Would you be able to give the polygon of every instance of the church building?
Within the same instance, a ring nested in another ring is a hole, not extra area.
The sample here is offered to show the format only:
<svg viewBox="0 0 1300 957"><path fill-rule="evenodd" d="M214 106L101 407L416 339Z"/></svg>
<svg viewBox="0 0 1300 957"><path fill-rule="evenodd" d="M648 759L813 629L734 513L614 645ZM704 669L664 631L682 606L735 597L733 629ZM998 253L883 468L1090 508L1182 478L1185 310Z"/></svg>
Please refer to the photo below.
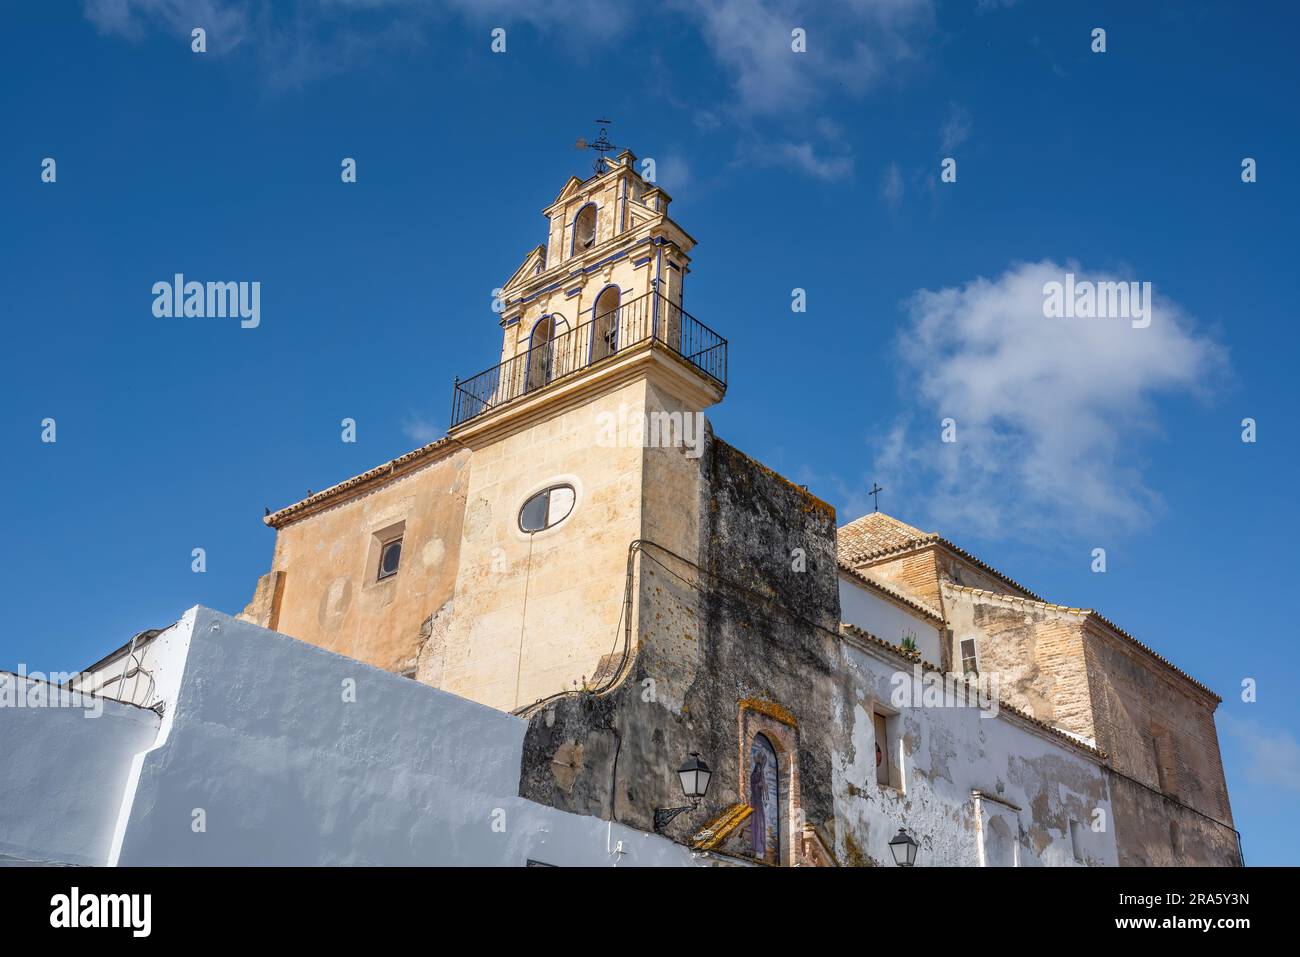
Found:
<svg viewBox="0 0 1300 957"><path fill-rule="evenodd" d="M936 862L1232 864L1240 862L1213 718L1218 696L1098 612L1048 602L941 536L876 512L838 527L833 508L715 437L703 413L726 392L727 341L684 308L694 238L670 217L670 196L638 175L636 157L625 150L585 181L573 176L544 210L546 233L501 288L499 364L455 383L449 436L266 516L277 535L271 570L260 580L246 620L530 720L520 792L557 807L653 829L655 808L680 804L675 769L689 753L704 755L716 782L706 799L665 826L673 839L776 863L881 863L898 828L915 835ZM1000 707L994 719L960 707L895 706L896 677L915 668L959 685L995 675Z"/></svg>
<svg viewBox="0 0 1300 957"><path fill-rule="evenodd" d="M45 828L4 810L21 802L0 792L0 856L106 863L564 863L572 852L546 834L607 843L600 859L744 866L1002 866L1241 865L1214 722L1217 694L1099 612L1048 601L942 536L876 511L841 525L832 507L715 436L705 413L727 393L727 339L686 309L694 238L670 216L671 199L626 151L600 159L595 176L570 178L544 210L545 232L498 291L500 355L490 368L454 381L448 435L265 516L276 537L271 564L238 620L193 608L173 628L145 632L88 670L78 687L112 700L91 752L105 773L114 812L64 809L87 818L82 845L55 852L37 847ZM74 739L29 715L0 714L28 736L44 728L56 747ZM203 843L185 830L199 805L227 838ZM340 682L364 702L349 712L333 700ZM507 844L493 843L498 813L513 820ZM272 828L272 805L292 814L291 824Z"/></svg>

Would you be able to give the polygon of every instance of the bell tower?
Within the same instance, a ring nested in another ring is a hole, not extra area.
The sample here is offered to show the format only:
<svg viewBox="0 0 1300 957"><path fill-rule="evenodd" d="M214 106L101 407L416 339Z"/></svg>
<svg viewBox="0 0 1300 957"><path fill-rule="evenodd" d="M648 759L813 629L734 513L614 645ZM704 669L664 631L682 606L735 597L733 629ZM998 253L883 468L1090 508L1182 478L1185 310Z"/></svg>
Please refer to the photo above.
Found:
<svg viewBox="0 0 1300 957"><path fill-rule="evenodd" d="M624 605L631 544L642 537L689 549L698 529L697 464L704 428L703 410L721 400L726 388L726 340L682 308L694 239L669 216L670 195L643 176L631 151L613 152L603 133L595 173L584 180L572 175L543 213L547 221L546 240L530 251L499 292L501 360L490 369L454 383L450 436L471 451L454 610L434 678L439 687L506 711L526 706L539 699L608 677L610 652L621 630L635 644L635 616Z"/></svg>

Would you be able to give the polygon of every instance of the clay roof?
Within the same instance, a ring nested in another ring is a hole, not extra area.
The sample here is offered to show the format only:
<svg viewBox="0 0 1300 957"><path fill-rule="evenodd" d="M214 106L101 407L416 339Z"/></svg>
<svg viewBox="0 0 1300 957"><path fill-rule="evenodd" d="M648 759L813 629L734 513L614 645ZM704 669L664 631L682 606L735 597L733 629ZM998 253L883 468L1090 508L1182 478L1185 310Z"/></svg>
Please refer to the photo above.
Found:
<svg viewBox="0 0 1300 957"><path fill-rule="evenodd" d="M442 453L462 447L458 441L449 437L444 437L319 492L312 494L298 502L266 515L263 520L265 524L277 529L297 518L332 500L368 485L377 484L406 471L428 459L440 457Z"/></svg>
<svg viewBox="0 0 1300 957"><path fill-rule="evenodd" d="M864 516L840 528L836 534L840 561L855 566L925 547L937 545L993 576L1025 595L1040 601L1045 600L1021 584L936 532L924 532L883 513L875 512Z"/></svg>
<svg viewBox="0 0 1300 957"><path fill-rule="evenodd" d="M1103 760L1109 759L1108 753L1086 742L1072 734L1045 722L999 698L998 705L999 711L1005 711L1076 748ZM923 670L944 674L939 668L923 660L918 653L908 651L900 646L886 641L854 625L842 623L840 627L841 635L854 639L863 644L877 646L897 656L921 666ZM944 676L968 685L966 676L949 673Z"/></svg>
<svg viewBox="0 0 1300 957"><path fill-rule="evenodd" d="M839 569L855 581L882 594L887 597L916 611L942 625L945 620L940 612L927 603L895 586L868 577L840 559L838 565Z"/></svg>
<svg viewBox="0 0 1300 957"><path fill-rule="evenodd" d="M1206 685L1193 677L1149 646L1139 640L1096 610L1056 604L1039 599L1031 599L964 586L945 581L941 587L970 595L979 601L1010 603L1029 605L1047 610L1073 615L1096 623L1116 636L1131 644L1219 702L1223 699Z"/></svg>
<svg viewBox="0 0 1300 957"><path fill-rule="evenodd" d="M874 512L863 516L839 528L837 534L839 550L842 556L856 555L893 550L924 539L933 534L924 532L884 513Z"/></svg>

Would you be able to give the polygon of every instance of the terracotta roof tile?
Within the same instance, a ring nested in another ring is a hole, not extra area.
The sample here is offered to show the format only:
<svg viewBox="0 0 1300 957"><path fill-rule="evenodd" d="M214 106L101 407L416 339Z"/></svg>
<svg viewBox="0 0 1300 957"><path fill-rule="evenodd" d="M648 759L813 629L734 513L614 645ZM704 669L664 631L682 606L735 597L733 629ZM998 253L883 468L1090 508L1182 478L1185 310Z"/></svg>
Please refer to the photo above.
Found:
<svg viewBox="0 0 1300 957"><path fill-rule="evenodd" d="M973 565L992 575L1011 587L1036 600L1045 600L1026 587L959 546L935 532L924 532L882 513L871 513L838 529L838 551L840 560L853 566L933 545L939 545Z"/></svg>
<svg viewBox="0 0 1300 957"><path fill-rule="evenodd" d="M328 501L367 485L376 483L406 471L411 467L442 452L463 447L459 442L449 437L444 437L319 492L312 494L298 502L266 515L263 520L265 524L277 529Z"/></svg>
<svg viewBox="0 0 1300 957"><path fill-rule="evenodd" d="M931 535L881 512L874 512L863 516L839 528L837 534L839 551L843 555L854 555L892 550L925 539Z"/></svg>

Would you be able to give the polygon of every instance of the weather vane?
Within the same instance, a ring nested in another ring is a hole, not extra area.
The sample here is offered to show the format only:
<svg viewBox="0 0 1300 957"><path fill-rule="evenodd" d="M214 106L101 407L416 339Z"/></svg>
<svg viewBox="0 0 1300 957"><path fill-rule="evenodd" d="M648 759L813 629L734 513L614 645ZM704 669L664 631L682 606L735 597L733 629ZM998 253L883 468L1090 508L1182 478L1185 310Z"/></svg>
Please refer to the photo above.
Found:
<svg viewBox="0 0 1300 957"><path fill-rule="evenodd" d="M607 119L596 119L599 129L597 139L591 142L581 137L576 141L575 148L579 150L591 149L598 153L593 165L594 171L598 174L604 171L605 154L619 148L614 144L610 142L607 135L611 121Z"/></svg>

